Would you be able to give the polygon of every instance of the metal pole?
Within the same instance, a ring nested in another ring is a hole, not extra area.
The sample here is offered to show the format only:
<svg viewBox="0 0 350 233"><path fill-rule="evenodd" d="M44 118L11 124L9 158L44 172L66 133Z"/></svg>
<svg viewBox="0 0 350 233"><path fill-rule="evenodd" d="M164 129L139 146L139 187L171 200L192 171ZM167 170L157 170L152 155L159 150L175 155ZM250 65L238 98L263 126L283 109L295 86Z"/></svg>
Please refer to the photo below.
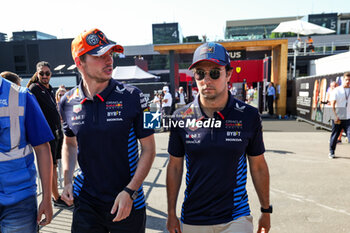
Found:
<svg viewBox="0 0 350 233"><path fill-rule="evenodd" d="M293 66L293 79L297 78L296 77L296 50L294 50Z"/></svg>

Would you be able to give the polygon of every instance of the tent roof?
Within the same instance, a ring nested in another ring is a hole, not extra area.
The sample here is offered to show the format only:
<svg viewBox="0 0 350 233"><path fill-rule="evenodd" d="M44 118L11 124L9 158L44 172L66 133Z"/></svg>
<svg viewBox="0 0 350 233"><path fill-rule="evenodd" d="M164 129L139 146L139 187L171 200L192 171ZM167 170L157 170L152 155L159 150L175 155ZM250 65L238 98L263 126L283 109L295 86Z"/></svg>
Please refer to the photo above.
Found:
<svg viewBox="0 0 350 233"><path fill-rule="evenodd" d="M119 80L134 80L153 79L158 78L158 77L143 70L137 66L118 66L114 68L112 75L113 78Z"/></svg>

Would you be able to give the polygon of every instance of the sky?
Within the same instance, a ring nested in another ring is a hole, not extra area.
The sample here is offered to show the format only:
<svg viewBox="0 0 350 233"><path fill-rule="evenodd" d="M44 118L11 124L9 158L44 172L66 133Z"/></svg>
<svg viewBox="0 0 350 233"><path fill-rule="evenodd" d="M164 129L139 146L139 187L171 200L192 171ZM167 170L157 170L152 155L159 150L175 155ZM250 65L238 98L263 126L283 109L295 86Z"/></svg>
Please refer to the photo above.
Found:
<svg viewBox="0 0 350 233"><path fill-rule="evenodd" d="M255 19L294 16L304 16L309 14L332 13L350 13L350 0L344 0L255 0L176 0L59 0L9 0L2 1L0 27L0 32L7 33L8 37L12 37L12 31L27 31L36 30L62 38L73 38L85 30L97 28L103 31L108 38L122 45L139 45L152 44L152 24L179 22L183 37L197 35L201 38L205 34L210 41L216 41L224 38L224 32L227 20L234 20Z"/></svg>

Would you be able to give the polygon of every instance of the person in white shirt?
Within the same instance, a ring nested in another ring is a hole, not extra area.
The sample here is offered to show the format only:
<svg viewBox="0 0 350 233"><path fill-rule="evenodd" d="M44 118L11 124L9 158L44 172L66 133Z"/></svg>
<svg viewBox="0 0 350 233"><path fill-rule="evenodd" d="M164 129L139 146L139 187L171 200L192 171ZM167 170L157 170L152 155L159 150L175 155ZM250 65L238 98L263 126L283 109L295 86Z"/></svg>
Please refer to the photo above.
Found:
<svg viewBox="0 0 350 233"><path fill-rule="evenodd" d="M178 92L175 93L176 103L176 109L181 107L185 105L186 105L187 99L187 95L184 91L184 88L183 87L179 87L179 88Z"/></svg>
<svg viewBox="0 0 350 233"><path fill-rule="evenodd" d="M166 115L170 115L171 108L172 102L172 97L169 91L169 87L164 85L163 90L164 95L162 101L162 106L163 110Z"/></svg>
<svg viewBox="0 0 350 233"><path fill-rule="evenodd" d="M155 89L154 93L154 97L152 101L153 104L156 105L156 111L159 112L161 111L161 99L160 97L161 93L158 93ZM160 89L159 91L161 91Z"/></svg>
<svg viewBox="0 0 350 233"><path fill-rule="evenodd" d="M350 137L350 72L346 72L343 77L342 85L334 89L331 94L330 100L334 115L334 120L332 120L332 131L330 139L330 147L329 158L335 158L335 152L338 136L343 128L346 133L349 141Z"/></svg>

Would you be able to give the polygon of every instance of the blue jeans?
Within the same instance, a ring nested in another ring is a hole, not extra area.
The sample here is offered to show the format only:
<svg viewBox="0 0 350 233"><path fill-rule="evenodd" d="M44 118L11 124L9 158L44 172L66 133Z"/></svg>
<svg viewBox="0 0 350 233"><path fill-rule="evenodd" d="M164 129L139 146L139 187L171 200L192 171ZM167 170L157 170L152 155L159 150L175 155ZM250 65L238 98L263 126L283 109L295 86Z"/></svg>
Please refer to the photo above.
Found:
<svg viewBox="0 0 350 233"><path fill-rule="evenodd" d="M36 196L32 196L13 205L9 206L0 206L0 229L1 233L37 233L37 201Z"/></svg>

